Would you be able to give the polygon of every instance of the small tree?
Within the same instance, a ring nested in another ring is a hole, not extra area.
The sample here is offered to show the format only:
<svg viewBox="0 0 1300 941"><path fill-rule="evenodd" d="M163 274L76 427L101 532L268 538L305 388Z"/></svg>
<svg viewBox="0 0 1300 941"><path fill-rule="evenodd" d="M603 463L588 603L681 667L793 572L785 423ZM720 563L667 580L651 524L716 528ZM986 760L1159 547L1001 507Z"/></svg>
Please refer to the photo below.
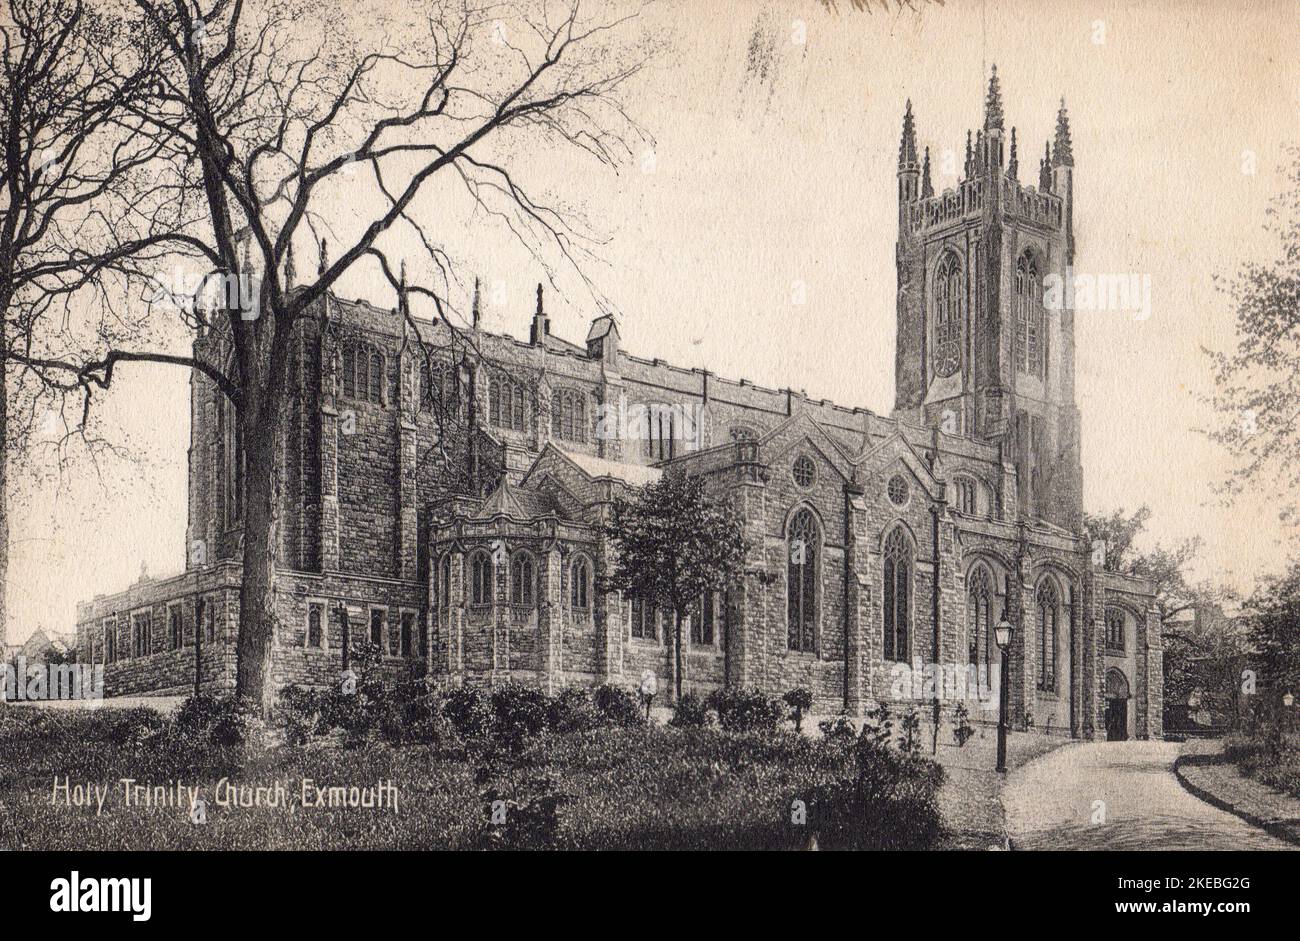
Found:
<svg viewBox="0 0 1300 941"><path fill-rule="evenodd" d="M640 488L633 498L616 497L606 534L615 547L617 562L606 580L608 587L674 612L674 694L679 701L682 694L682 624L690 609L709 592L721 591L740 578L747 549L739 516L729 502L715 500L706 495L703 478L689 477L679 469L671 469L658 480Z"/></svg>
<svg viewBox="0 0 1300 941"><path fill-rule="evenodd" d="M786 692L783 697L784 702L794 711L792 717L797 734L802 732L802 721L806 712L812 709L814 702L814 698L811 690L805 687L796 687Z"/></svg>

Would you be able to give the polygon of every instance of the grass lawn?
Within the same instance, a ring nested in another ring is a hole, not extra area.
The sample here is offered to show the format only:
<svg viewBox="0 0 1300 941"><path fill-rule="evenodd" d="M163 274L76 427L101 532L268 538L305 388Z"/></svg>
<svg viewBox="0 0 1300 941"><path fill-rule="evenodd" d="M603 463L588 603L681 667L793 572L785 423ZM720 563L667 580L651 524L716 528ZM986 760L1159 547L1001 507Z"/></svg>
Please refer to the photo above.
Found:
<svg viewBox="0 0 1300 941"><path fill-rule="evenodd" d="M792 826L792 801L852 773L852 753L789 733L745 734L653 726L545 735L490 781L477 777L486 760L464 750L376 742L347 749L335 738L314 740L305 745L176 752L123 728L127 711L0 710L0 747L7 758L0 770L0 847L7 849L71 850L221 849L460 849L493 846L484 785L495 785L506 800L517 797L506 813L526 815L549 795L559 795L557 845L568 848L798 848L807 844L807 827ZM319 787L368 788L390 781L396 790L396 807L309 807L301 802L304 778ZM221 806L221 779L261 789L262 806ZM123 779L165 789L163 803L127 802ZM177 793L177 784L198 789L206 821L194 823L188 792ZM78 784L88 793L88 806L68 806ZM102 810L93 791L97 786L105 796ZM266 805L282 797L284 806Z"/></svg>

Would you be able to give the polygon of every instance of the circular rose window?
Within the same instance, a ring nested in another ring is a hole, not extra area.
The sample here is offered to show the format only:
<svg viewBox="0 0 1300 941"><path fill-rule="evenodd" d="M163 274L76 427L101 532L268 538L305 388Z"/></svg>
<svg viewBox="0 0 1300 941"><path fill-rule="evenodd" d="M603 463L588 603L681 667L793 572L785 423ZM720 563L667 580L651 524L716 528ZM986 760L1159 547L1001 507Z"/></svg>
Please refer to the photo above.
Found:
<svg viewBox="0 0 1300 941"><path fill-rule="evenodd" d="M795 461L793 467L793 476L796 483L803 488L811 487L815 479L815 466L811 458L804 456L800 456Z"/></svg>
<svg viewBox="0 0 1300 941"><path fill-rule="evenodd" d="M888 496L892 503L898 506L902 506L907 502L909 494L909 487L905 478L900 475L894 475L889 481L887 487Z"/></svg>

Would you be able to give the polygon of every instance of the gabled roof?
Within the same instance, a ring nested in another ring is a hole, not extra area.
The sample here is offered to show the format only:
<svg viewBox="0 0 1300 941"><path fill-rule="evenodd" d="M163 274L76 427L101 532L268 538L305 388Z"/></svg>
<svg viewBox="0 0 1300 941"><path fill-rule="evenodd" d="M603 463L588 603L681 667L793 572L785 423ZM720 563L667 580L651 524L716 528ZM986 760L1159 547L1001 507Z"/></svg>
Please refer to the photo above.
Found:
<svg viewBox="0 0 1300 941"><path fill-rule="evenodd" d="M896 431L875 445L866 447L854 463L861 469L863 480L894 461L901 460L925 488L931 498L937 498L942 488L942 484L931 470L926 462L916 451L900 430Z"/></svg>
<svg viewBox="0 0 1300 941"><path fill-rule="evenodd" d="M525 482L534 469L550 451L554 453L570 463L591 479L613 479L634 487L657 481L661 478L663 471L657 467L616 461L562 448L552 441L548 443L524 477Z"/></svg>
<svg viewBox="0 0 1300 941"><path fill-rule="evenodd" d="M589 344L592 340L603 338L612 331L617 332L617 325L612 316L607 314L593 320L587 336L587 341Z"/></svg>

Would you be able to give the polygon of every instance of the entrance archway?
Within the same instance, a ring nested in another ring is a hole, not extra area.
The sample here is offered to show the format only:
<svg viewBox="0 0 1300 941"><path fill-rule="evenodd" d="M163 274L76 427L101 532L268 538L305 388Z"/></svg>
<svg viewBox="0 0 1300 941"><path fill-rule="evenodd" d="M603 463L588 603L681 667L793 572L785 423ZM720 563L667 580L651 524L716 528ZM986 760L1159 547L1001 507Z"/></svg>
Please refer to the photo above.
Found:
<svg viewBox="0 0 1300 941"><path fill-rule="evenodd" d="M1105 715L1106 735L1107 741L1122 741L1128 739L1128 704L1130 697L1130 688L1127 678L1120 669L1112 668L1107 671L1105 684L1106 700L1106 710Z"/></svg>

